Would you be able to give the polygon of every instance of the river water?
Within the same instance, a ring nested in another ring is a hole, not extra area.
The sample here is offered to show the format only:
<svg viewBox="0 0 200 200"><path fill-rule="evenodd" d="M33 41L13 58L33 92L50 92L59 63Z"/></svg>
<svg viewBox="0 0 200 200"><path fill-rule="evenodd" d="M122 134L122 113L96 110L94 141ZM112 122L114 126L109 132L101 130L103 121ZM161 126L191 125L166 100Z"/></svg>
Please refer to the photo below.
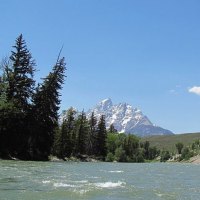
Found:
<svg viewBox="0 0 200 200"><path fill-rule="evenodd" d="M42 162L4 161L0 160L0 200L76 200L80 199L85 200L140 200L200 200L200 165L189 164L155 163L134 164L128 163L87 163L65 162Z"/></svg>

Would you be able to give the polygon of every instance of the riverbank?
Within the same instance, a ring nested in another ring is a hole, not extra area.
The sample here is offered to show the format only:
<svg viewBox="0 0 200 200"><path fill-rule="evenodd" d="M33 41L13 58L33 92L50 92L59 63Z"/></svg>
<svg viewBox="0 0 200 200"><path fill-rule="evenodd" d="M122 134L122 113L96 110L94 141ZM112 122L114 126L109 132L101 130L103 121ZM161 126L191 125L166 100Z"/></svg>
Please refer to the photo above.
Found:
<svg viewBox="0 0 200 200"><path fill-rule="evenodd" d="M196 155L198 156L191 157L188 161L188 163L200 164L200 155Z"/></svg>
<svg viewBox="0 0 200 200"><path fill-rule="evenodd" d="M189 163L200 164L200 155L197 155L192 157L188 160L183 160L179 161L180 154L179 156L178 154L176 155L171 159L170 159L166 162L179 163Z"/></svg>
<svg viewBox="0 0 200 200"><path fill-rule="evenodd" d="M86 155L82 155L77 157L72 157L74 156L67 158L69 157L66 157L62 159L63 158L59 158L55 156L50 155L52 156L49 156L49 161L54 162L66 161L67 162L98 162L103 161L100 157L100 159L92 157Z"/></svg>
<svg viewBox="0 0 200 200"><path fill-rule="evenodd" d="M73 157L67 158L67 157L63 159L55 156L50 155L49 158L50 159L46 162L63 162L105 162L102 158L98 158L92 157L86 155L82 155L78 157ZM200 155L195 155L197 156L192 157L188 160L177 161L179 160L177 159L172 159L167 161L167 162L178 163L189 163L200 164ZM5 158L0 158L0 160L20 160L20 159L12 157L9 157ZM156 163L160 162L160 159L154 159L156 160L148 161L143 162L145 163ZM112 162L116 162L118 161L114 161Z"/></svg>

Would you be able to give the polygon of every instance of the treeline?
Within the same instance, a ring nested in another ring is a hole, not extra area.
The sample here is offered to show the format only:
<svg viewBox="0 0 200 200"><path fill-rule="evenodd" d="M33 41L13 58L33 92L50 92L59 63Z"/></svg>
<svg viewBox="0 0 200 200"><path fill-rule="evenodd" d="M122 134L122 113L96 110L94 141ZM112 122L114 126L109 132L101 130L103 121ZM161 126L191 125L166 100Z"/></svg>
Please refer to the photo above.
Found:
<svg viewBox="0 0 200 200"><path fill-rule="evenodd" d="M192 145L188 145L186 146L181 142L177 142L175 145L176 148L176 152L170 152L169 150L165 150L161 151L160 156L160 160L161 162L165 162L169 160L174 161L188 161L191 157L195 156L200 155L200 139L197 139L190 144Z"/></svg>
<svg viewBox="0 0 200 200"><path fill-rule="evenodd" d="M178 156L175 158L179 160L177 161L188 160L192 157L198 155L200 155L200 139L195 139L197 140L193 141L191 145L187 146L186 146L181 142L176 143L176 145L175 145L177 150Z"/></svg>
<svg viewBox="0 0 200 200"><path fill-rule="evenodd" d="M54 131L58 126L58 113L60 101L59 98L59 90L61 89L65 76L64 74L66 69L64 58L58 58L50 73L43 80L43 82L37 85L34 79L34 74L36 70L36 64L30 52L27 48L26 43L21 34L17 39L9 57L4 59L3 60L0 67L2 72L0 76L0 157L7 158L15 157L20 159L29 160L47 160L49 155L51 152L54 139Z"/></svg>
<svg viewBox="0 0 200 200"><path fill-rule="evenodd" d="M85 112L77 113L72 107L63 115L65 116L60 126L57 130L53 147L53 154L58 157L63 159L73 157L81 158L85 155L100 160L112 162L112 161L125 162L143 162L146 160L153 160L158 156L160 152L155 147L151 147L148 141L142 143L139 138L134 135L121 133L117 133L117 132L112 124L108 130L106 130L106 126L105 117L102 115L98 121L94 115L94 113L87 119Z"/></svg>

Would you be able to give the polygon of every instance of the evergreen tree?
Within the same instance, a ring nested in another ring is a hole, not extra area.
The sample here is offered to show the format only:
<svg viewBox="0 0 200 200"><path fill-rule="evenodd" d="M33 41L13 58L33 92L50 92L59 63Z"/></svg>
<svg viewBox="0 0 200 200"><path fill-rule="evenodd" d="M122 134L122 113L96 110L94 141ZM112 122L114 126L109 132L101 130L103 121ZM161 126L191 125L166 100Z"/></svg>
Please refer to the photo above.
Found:
<svg viewBox="0 0 200 200"><path fill-rule="evenodd" d="M6 69L9 64L9 62L6 58L4 59L3 60L0 66L1 71L2 69L2 74L0 76L0 107L3 103L4 105L7 101L7 94L8 80L6 74Z"/></svg>
<svg viewBox="0 0 200 200"><path fill-rule="evenodd" d="M97 154L98 156L102 156L105 157L106 155L107 150L106 149L106 144L107 134L105 121L105 117L103 114L100 118L99 123L98 121L97 137Z"/></svg>
<svg viewBox="0 0 200 200"><path fill-rule="evenodd" d="M125 150L127 157L128 155L130 159L132 159L136 157L138 152L139 143L139 139L134 135L129 134L129 136L128 134L124 140L124 145L123 143L124 149Z"/></svg>
<svg viewBox="0 0 200 200"><path fill-rule="evenodd" d="M34 97L34 104L33 111L35 118L34 117L34 122L36 126L32 133L31 143L32 143L35 153L33 154L37 155L38 159L43 158L47 158L51 150L51 149L53 142L53 138L55 129L58 125L58 113L60 101L59 98L59 91L62 87L64 80L65 65L64 58L60 59L59 59L53 69L49 74L44 80L43 84L38 86L36 90L36 93Z"/></svg>
<svg viewBox="0 0 200 200"><path fill-rule="evenodd" d="M23 122L23 119L21 119L22 115L21 116L21 111L12 104L13 103L7 102L5 102L0 105L0 156L3 157L9 158L9 155L15 157L17 157L17 155L20 150L24 146L23 142L25 138L23 137L21 137L23 133L18 132L21 130L21 122Z"/></svg>
<svg viewBox="0 0 200 200"><path fill-rule="evenodd" d="M95 146L96 148L97 138L97 120L94 114L94 112L92 112L92 113L89 120L89 130L88 134L87 147L87 154L90 155L94 155L96 153L96 149Z"/></svg>
<svg viewBox="0 0 200 200"><path fill-rule="evenodd" d="M12 156L23 159L47 159L48 156L51 150L55 130L58 126L58 113L60 101L59 98L59 90L61 89L64 79L65 65L64 58L58 59L52 71L44 80L44 82L35 89L35 82L33 78L35 69L35 63L28 49L22 35L20 35L16 40L16 44L12 47L14 48L9 59L4 59L0 67L2 71L0 75L0 157ZM59 135L58 130L56 135Z"/></svg>
<svg viewBox="0 0 200 200"><path fill-rule="evenodd" d="M63 158L62 154L63 150L62 142L61 131L61 127L58 126L55 130L54 140L53 147L53 152L52 150L53 155L57 156L59 158Z"/></svg>
<svg viewBox="0 0 200 200"><path fill-rule="evenodd" d="M7 148L10 155L15 156L22 159L28 159L27 154L27 148L30 126L29 128L30 117L29 119L30 114L31 102L30 102L33 94L35 81L33 79L34 72L34 68L35 64L23 38L21 34L16 40L16 44L13 46L14 50L12 51L9 59L4 59L1 65L3 72L0 83L0 101L1 121L5 121L6 118L9 123L4 123L3 128L5 143L6 141L9 143ZM14 127L11 130L10 127Z"/></svg>
<svg viewBox="0 0 200 200"><path fill-rule="evenodd" d="M113 124L111 124L108 130L109 133L117 133L117 128L116 130Z"/></svg>
<svg viewBox="0 0 200 200"><path fill-rule="evenodd" d="M115 151L115 160L119 162L126 162L127 160L126 152L125 151L122 147L121 145L120 147L118 147Z"/></svg>
<svg viewBox="0 0 200 200"><path fill-rule="evenodd" d="M149 153L150 145L149 141L145 141L144 144L144 155L146 159L149 159Z"/></svg>
<svg viewBox="0 0 200 200"><path fill-rule="evenodd" d="M88 125L88 121L84 112L83 110L82 112L78 117L76 125L77 140L76 147L76 153L80 154L84 154L86 153L86 149L88 134L88 130L89 126Z"/></svg>
<svg viewBox="0 0 200 200"><path fill-rule="evenodd" d="M76 111L72 108L71 108L67 111L67 115L66 119L64 119L61 129L62 143L62 147L63 151L62 155L66 157L70 157L74 152L75 148L76 137L75 132L75 117Z"/></svg>
<svg viewBox="0 0 200 200"><path fill-rule="evenodd" d="M24 111L26 111L29 107L29 103L32 97L34 90L35 81L33 80L35 63L33 59L31 54L27 48L25 41L23 38L22 33L16 40L16 44L13 46L14 50L11 54L10 59L11 69L7 64L5 69L6 71L8 81L7 96L8 100L12 100Z"/></svg>

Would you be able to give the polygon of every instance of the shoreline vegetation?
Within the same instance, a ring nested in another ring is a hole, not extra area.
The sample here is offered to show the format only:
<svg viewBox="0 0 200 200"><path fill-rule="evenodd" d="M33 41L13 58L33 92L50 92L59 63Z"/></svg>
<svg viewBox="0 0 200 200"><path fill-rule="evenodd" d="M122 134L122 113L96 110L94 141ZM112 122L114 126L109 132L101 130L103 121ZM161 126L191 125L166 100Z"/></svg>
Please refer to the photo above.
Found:
<svg viewBox="0 0 200 200"><path fill-rule="evenodd" d="M96 159L92 157L84 156L82 157L84 158L75 158L77 157L65 158L64 160L54 156L50 156L49 161L52 162L60 162L64 161L69 162L101 162L101 160ZM191 157L189 160L184 160L180 161L176 160L169 160L165 162L167 163L187 163L200 164L200 155L199 155ZM155 159L155 160L148 162L143 162L146 163L157 163L161 161L159 159ZM113 161L114 163L118 161Z"/></svg>
<svg viewBox="0 0 200 200"><path fill-rule="evenodd" d="M81 158L75 157L66 158L62 159L55 156L50 155L48 160L46 161L49 162L89 162L93 163L100 162L106 162L101 160L100 160L96 158L85 155L82 155ZM200 164L200 155L197 155L192 157L188 160L181 160L183 161L175 160L171 159L166 161L166 163L187 163L196 164ZM10 160L21 161L25 161L12 157L8 157L6 158L0 158L0 160ZM156 159L151 161L143 162L144 163L160 163L160 159L158 158ZM113 163L117 163L117 161L112 161ZM125 163L127 163L126 161Z"/></svg>
<svg viewBox="0 0 200 200"><path fill-rule="evenodd" d="M106 130L106 123L104 115L97 119L93 112L88 120L84 111L79 112L71 108L64 112L64 118L60 121L58 112L60 107L60 91L64 82L66 69L65 59L60 57L60 52L57 60L53 66L51 71L38 85L34 79L35 68L36 64L30 52L27 48L26 43L21 34L16 40L15 44L9 58L5 58L0 65L0 158L4 159L41 161L56 160L95 162L99 161L114 162L123 162L134 163L153 162L158 161L165 162L169 160L178 161L188 160L192 157L200 154L200 139L195 140L191 146L186 146L180 142L175 143L176 152L164 149L160 149L156 146L152 146L148 140L143 141L142 139L132 134L118 133L113 124Z"/></svg>

